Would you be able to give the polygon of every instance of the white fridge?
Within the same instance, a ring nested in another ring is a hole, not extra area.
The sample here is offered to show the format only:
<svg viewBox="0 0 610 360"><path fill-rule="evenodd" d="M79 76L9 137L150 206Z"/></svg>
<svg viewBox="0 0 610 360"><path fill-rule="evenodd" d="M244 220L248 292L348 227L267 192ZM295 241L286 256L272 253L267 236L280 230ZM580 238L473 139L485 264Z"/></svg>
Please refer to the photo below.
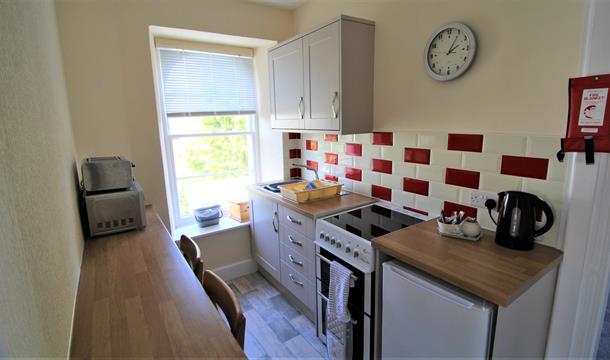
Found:
<svg viewBox="0 0 610 360"><path fill-rule="evenodd" d="M408 267L397 261L391 261L383 263L383 275L381 341L382 358L486 358L490 356L495 306L473 295L469 294L439 280Z"/></svg>

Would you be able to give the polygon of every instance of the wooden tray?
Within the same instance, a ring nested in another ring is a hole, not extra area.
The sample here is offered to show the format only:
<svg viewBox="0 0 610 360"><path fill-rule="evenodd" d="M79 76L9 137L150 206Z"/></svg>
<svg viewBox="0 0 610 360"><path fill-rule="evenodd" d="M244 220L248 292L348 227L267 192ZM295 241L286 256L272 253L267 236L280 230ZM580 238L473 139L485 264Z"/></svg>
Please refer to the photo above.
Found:
<svg viewBox="0 0 610 360"><path fill-rule="evenodd" d="M343 184L320 180L314 180L314 184L316 185L317 189L307 189L306 187L309 182L305 181L297 183L278 186L282 196L287 199L295 202L302 203L326 199L331 197L338 196L342 188Z"/></svg>

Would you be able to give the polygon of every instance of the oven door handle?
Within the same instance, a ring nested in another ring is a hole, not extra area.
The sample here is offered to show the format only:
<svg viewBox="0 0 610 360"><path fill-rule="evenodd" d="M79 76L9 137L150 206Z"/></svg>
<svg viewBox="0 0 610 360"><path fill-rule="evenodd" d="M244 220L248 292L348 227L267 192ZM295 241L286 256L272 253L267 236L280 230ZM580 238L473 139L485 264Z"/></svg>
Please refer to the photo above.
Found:
<svg viewBox="0 0 610 360"><path fill-rule="evenodd" d="M318 253L316 253L316 256L321 260L329 264L329 266L332 262L332 261L323 256ZM353 287L355 283L358 279L357 277L352 274L351 276L350 276L353 283L354 284L350 284L350 287Z"/></svg>
<svg viewBox="0 0 610 360"><path fill-rule="evenodd" d="M329 299L319 291L317 291L318 296L325 300L328 304L329 303ZM350 317L350 322L355 325L359 322L358 321Z"/></svg>

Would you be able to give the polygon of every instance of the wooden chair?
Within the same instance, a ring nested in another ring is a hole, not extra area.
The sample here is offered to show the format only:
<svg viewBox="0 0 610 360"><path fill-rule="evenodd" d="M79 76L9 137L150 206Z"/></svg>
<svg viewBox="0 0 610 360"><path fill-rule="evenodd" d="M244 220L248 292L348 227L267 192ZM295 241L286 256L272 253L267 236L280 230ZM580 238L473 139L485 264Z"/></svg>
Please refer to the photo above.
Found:
<svg viewBox="0 0 610 360"><path fill-rule="evenodd" d="M203 263L201 259L201 255L200 250L197 244L191 238L186 235L182 235L180 239L179 246L180 251L182 252L187 262L195 274L199 282L201 283L203 279Z"/></svg>
<svg viewBox="0 0 610 360"><path fill-rule="evenodd" d="M228 321L231 332L241 347L244 348L244 340L246 324L246 319L242 311L239 301L234 293L228 285L217 275L213 271L205 270L203 277L203 288L214 304L221 309Z"/></svg>

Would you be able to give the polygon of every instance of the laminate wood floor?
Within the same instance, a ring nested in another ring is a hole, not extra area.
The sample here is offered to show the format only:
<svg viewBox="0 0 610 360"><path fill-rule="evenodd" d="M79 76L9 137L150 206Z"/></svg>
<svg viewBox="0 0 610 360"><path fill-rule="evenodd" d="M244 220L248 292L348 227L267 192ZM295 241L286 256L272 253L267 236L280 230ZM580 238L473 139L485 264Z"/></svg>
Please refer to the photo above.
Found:
<svg viewBox="0 0 610 360"><path fill-rule="evenodd" d="M326 347L316 336L315 324L294 307L259 273L254 273L231 281L229 284L239 298L246 318L245 352L249 359L283 358L316 358L321 359L326 357Z"/></svg>

